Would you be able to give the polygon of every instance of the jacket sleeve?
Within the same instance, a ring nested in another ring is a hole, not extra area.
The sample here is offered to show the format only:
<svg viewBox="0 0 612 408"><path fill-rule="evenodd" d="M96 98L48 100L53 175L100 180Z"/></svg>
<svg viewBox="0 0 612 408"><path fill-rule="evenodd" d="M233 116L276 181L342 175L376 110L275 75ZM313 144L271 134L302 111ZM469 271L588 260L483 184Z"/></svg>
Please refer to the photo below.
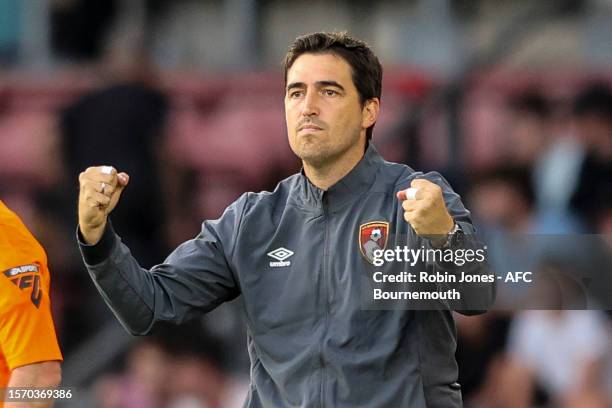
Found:
<svg viewBox="0 0 612 408"><path fill-rule="evenodd" d="M80 250L87 269L96 287L107 304L127 331L134 335L148 334L156 321L169 321L177 324L197 314L210 311L220 304L236 297L240 294L239 286L231 267L231 259L246 201L246 194L226 209L222 216L216 220L203 222L201 231L195 238L185 242L176 248L163 263L155 266L149 270L142 268L113 229L112 225L109 221L100 242L92 246L84 244L77 229Z"/></svg>
<svg viewBox="0 0 612 408"><path fill-rule="evenodd" d="M447 284L451 289L455 289L462 295L460 300L450 302L450 307L457 312L468 315L483 314L493 303L495 299L496 287L494 274L491 272L486 257L481 261L465 262L460 265L456 262L437 262L432 265L430 272L443 271L460 275L462 271L467 275L481 275L488 281L493 276L492 281L480 282ZM481 241L472 222L470 211L465 208L459 195L453 191L449 183L438 172L429 172L422 177L439 185L442 189L446 207L455 222L462 229L464 236L458 247L450 248L457 255L464 254L470 251L482 250L487 248Z"/></svg>

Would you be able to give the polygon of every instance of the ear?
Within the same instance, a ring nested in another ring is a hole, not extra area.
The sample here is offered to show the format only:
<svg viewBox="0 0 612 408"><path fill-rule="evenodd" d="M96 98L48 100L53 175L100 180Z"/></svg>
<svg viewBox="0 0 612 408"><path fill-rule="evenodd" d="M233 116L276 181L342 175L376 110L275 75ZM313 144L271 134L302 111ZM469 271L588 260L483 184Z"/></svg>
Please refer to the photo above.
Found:
<svg viewBox="0 0 612 408"><path fill-rule="evenodd" d="M368 128L374 124L375 124L378 118L379 113L380 109L380 100L377 98L371 98L366 101L362 110L362 126L364 129Z"/></svg>

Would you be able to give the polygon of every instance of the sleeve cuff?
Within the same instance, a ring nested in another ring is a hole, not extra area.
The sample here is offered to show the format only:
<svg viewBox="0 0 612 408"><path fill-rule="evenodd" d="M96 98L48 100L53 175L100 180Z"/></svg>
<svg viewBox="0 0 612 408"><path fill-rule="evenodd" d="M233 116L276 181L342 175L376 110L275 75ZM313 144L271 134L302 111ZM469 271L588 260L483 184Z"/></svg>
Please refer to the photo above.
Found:
<svg viewBox="0 0 612 408"><path fill-rule="evenodd" d="M116 235L109 219L102 236L96 244L90 245L85 243L80 230L80 226L77 225L77 239L84 261L89 265L96 265L107 259L110 255L115 243Z"/></svg>

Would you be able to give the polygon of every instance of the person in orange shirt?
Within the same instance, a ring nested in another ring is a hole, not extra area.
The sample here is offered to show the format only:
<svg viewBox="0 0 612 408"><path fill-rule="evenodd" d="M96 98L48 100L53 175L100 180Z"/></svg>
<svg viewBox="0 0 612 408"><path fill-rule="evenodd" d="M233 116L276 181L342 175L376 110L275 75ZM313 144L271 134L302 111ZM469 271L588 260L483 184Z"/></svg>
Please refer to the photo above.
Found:
<svg viewBox="0 0 612 408"><path fill-rule="evenodd" d="M51 313L49 293L50 278L45 251L29 231L18 216L13 212L0 200L0 408L8 395L2 395L6 387L18 389L27 387L44 388L57 387L61 380L61 371L60 364L62 357L57 340ZM5 402L4 407L52 407L52 400L39 402Z"/></svg>

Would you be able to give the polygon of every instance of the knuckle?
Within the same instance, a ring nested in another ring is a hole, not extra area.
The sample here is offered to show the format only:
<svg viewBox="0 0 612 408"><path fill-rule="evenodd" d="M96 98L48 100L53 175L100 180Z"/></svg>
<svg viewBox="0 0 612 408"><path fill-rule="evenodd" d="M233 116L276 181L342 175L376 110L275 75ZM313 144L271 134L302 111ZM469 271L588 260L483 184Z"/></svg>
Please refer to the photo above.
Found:
<svg viewBox="0 0 612 408"><path fill-rule="evenodd" d="M433 193L437 195L437 194L441 194L442 190L440 186L439 185L434 183L430 183L430 185L428 189Z"/></svg>

